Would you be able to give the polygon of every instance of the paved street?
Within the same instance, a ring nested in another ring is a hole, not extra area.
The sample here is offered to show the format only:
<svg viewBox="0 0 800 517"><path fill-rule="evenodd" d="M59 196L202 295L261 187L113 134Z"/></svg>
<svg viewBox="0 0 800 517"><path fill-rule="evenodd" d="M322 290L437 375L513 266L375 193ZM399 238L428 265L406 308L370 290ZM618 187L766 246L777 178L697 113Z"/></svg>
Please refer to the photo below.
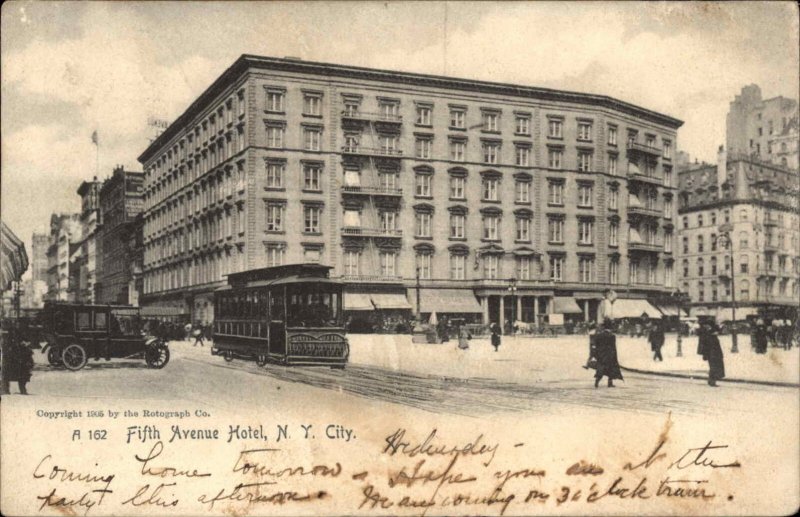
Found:
<svg viewBox="0 0 800 517"><path fill-rule="evenodd" d="M586 358L586 337L537 340L526 338L506 338L499 352L494 352L486 340L473 340L469 351L460 351L453 342L440 345L412 345L407 336L355 336L351 336L351 361L346 370L322 368L288 368L271 365L261 369L252 362L236 360L230 363L210 355L209 347L194 347L188 342L171 342L172 360L164 370L148 370L141 361L92 362L80 373L49 368L39 353L30 392L50 397L127 400L153 400L200 403L214 407L234 407L267 400L277 411L284 402L288 409L301 400L304 406L313 405L315 400L329 405L334 398L369 406L387 403L407 408L479 417L496 413L558 413L570 408L605 411L713 415L752 414L755 418L771 407L793 407L797 400L798 389L744 384L723 383L721 388L711 389L701 380L676 379L626 372L624 382L617 382L617 388L593 388L593 371L582 368ZM621 362L642 346L641 340L622 338L619 346Z"/></svg>

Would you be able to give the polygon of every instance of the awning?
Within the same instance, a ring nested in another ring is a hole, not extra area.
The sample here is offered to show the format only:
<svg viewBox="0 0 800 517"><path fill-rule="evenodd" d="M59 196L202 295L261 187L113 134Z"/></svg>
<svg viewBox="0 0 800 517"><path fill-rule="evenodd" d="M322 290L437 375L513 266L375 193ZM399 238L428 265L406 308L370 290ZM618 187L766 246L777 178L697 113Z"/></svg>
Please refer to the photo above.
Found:
<svg viewBox="0 0 800 517"><path fill-rule="evenodd" d="M666 316L679 316L680 312L678 307L675 305L659 304L655 307L658 309Z"/></svg>
<svg viewBox="0 0 800 517"><path fill-rule="evenodd" d="M345 293L344 298L344 310L357 311L370 311L374 309L369 294L357 293Z"/></svg>
<svg viewBox="0 0 800 517"><path fill-rule="evenodd" d="M392 294L376 293L370 295L372 302L376 309L382 310L393 309L411 309L412 307L408 302L404 294L394 293Z"/></svg>
<svg viewBox="0 0 800 517"><path fill-rule="evenodd" d="M751 307L736 308L736 321L741 321L746 320L748 316L757 316L757 308ZM732 308L719 308L716 317L718 322L733 321Z"/></svg>
<svg viewBox="0 0 800 517"><path fill-rule="evenodd" d="M583 313L581 309L577 304L574 298L570 297L553 297L553 312L558 314Z"/></svg>
<svg viewBox="0 0 800 517"><path fill-rule="evenodd" d="M158 306L145 306L140 309L139 314L144 317L150 316L155 317L162 317L177 316L188 315L188 310L180 307Z"/></svg>
<svg viewBox="0 0 800 517"><path fill-rule="evenodd" d="M24 245L22 242L4 223L0 222L0 290L4 290L10 287L11 282L19 281L29 265L27 256Z"/></svg>
<svg viewBox="0 0 800 517"><path fill-rule="evenodd" d="M422 289L420 296L421 312L458 313L481 313L482 309L471 289ZM415 290L411 289L409 291L410 296L416 296Z"/></svg>
<svg viewBox="0 0 800 517"><path fill-rule="evenodd" d="M574 298L577 300L600 300L604 298L601 293L575 293Z"/></svg>
<svg viewBox="0 0 800 517"><path fill-rule="evenodd" d="M641 299L617 299L613 304L613 314L615 319L624 318L637 318L645 316L652 318L659 318L663 315L658 309L645 300Z"/></svg>

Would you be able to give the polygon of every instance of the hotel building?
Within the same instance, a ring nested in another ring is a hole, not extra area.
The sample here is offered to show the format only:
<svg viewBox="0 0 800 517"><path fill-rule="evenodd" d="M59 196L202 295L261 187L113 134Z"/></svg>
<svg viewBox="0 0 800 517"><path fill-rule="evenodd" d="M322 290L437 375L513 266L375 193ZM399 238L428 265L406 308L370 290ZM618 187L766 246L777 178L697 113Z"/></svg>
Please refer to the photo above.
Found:
<svg viewBox="0 0 800 517"><path fill-rule="evenodd" d="M550 314L573 314L573 319L593 319L604 288L614 287L622 298L657 301L675 289L673 230L677 193L672 163L681 120L605 96L489 82L246 55L239 58L138 157L144 168L144 291L141 304L184 308L196 320L213 320L213 290L224 284L226 274L246 269L297 262L320 262L333 267L332 276L347 282L346 309L415 310L419 284L420 313L456 314L472 321L539 320Z"/></svg>

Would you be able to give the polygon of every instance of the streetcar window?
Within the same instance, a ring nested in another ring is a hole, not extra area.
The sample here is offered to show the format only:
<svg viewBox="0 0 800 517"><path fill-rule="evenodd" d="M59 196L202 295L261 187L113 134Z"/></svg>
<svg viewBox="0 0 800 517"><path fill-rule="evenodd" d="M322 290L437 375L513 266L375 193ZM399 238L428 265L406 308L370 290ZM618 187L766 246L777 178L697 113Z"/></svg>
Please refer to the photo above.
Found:
<svg viewBox="0 0 800 517"><path fill-rule="evenodd" d="M282 321L284 318L284 298L281 292L277 290L271 292L270 318L274 321Z"/></svg>
<svg viewBox="0 0 800 517"><path fill-rule="evenodd" d="M320 290L319 286L308 285L296 287L290 298L289 317L288 325L293 326L313 327L318 326L337 326L339 317L338 298L335 293Z"/></svg>
<svg viewBox="0 0 800 517"><path fill-rule="evenodd" d="M95 329L105 329L107 325L107 314L104 312L95 312Z"/></svg>

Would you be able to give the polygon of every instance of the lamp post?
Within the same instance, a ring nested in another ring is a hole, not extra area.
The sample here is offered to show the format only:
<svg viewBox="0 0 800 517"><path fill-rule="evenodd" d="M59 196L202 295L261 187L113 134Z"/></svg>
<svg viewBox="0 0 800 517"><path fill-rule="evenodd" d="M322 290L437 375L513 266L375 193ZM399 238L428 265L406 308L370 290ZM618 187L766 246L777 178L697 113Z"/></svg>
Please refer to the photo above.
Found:
<svg viewBox="0 0 800 517"><path fill-rule="evenodd" d="M517 335L514 331L515 322L517 318L516 311L516 302L517 280L514 276L509 280L510 284L508 291L511 293L512 313L511 330L513 335Z"/></svg>
<svg viewBox="0 0 800 517"><path fill-rule="evenodd" d="M421 309L420 302L421 297L420 280L420 268L418 265L416 268L416 318L418 322L421 322Z"/></svg>
<svg viewBox="0 0 800 517"><path fill-rule="evenodd" d="M732 323L731 330L732 344L731 353L738 353L738 339L736 327L736 308L735 285L735 279L734 256L732 243L733 243L732 239L730 235L730 231L723 231L718 237L718 241L721 247L727 248L730 254L730 271L731 293Z"/></svg>
<svg viewBox="0 0 800 517"><path fill-rule="evenodd" d="M681 316L683 309L683 294L679 289L676 293L676 298L678 309L678 319L677 342L677 350L676 357L683 357L682 350L682 333Z"/></svg>

